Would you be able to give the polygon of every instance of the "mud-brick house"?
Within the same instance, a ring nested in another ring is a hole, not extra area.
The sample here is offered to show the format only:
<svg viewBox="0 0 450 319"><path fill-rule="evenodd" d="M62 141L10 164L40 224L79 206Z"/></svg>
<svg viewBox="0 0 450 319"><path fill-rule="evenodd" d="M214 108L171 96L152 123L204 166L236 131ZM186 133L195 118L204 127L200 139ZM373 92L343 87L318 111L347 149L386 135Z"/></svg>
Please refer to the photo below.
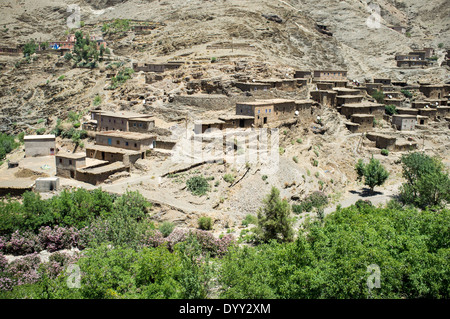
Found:
<svg viewBox="0 0 450 319"><path fill-rule="evenodd" d="M314 80L337 80L346 81L347 79L347 71L345 70L316 70L313 72L313 76Z"/></svg>
<svg viewBox="0 0 450 319"><path fill-rule="evenodd" d="M222 115L224 116L219 116L219 120L223 121L224 123L222 127L225 128L229 128L233 129L240 128L250 128L252 127L254 122L254 118L253 116L241 115Z"/></svg>
<svg viewBox="0 0 450 319"><path fill-rule="evenodd" d="M437 113L436 114L436 119L442 120L449 116L450 114L450 106L441 106L436 108Z"/></svg>
<svg viewBox="0 0 450 319"><path fill-rule="evenodd" d="M139 71L148 72L163 73L163 72L177 69L184 65L184 63L182 62L170 62L170 61L166 63L143 63L145 64L134 63L132 64L134 72L141 72Z"/></svg>
<svg viewBox="0 0 450 319"><path fill-rule="evenodd" d="M362 102L363 96L361 95L338 95L336 98L336 104L337 106L341 106L345 104L351 104L358 103Z"/></svg>
<svg viewBox="0 0 450 319"><path fill-rule="evenodd" d="M427 125L429 120L429 118L427 116L417 115L417 125Z"/></svg>
<svg viewBox="0 0 450 319"><path fill-rule="evenodd" d="M368 114L355 114L351 115L351 122L355 123L359 125L356 131L357 132L363 132L372 131L373 129L374 115Z"/></svg>
<svg viewBox="0 0 450 319"><path fill-rule="evenodd" d="M381 83L381 84L386 86L390 86L392 83L390 78L374 78L373 81L373 83Z"/></svg>
<svg viewBox="0 0 450 319"><path fill-rule="evenodd" d="M405 34L406 32L406 27L401 25L392 25L388 26L389 28L402 34Z"/></svg>
<svg viewBox="0 0 450 319"><path fill-rule="evenodd" d="M380 149L382 149L393 150L395 146L396 141L396 137L391 136L384 134L370 132L372 133L367 133L366 136L369 140L374 141L376 142L375 146Z"/></svg>
<svg viewBox="0 0 450 319"><path fill-rule="evenodd" d="M404 100L403 98L384 98L384 104L389 105L393 105L397 107L402 107Z"/></svg>
<svg viewBox="0 0 450 319"><path fill-rule="evenodd" d="M239 88L240 90L245 92L258 91L266 91L272 88L272 84L268 83L250 82L236 82L235 85L235 87Z"/></svg>
<svg viewBox="0 0 450 319"><path fill-rule="evenodd" d="M86 167L86 153L76 153L60 152L55 156L56 164L56 175L67 178L76 178L76 172L78 168Z"/></svg>
<svg viewBox="0 0 450 319"><path fill-rule="evenodd" d="M310 83L312 80L312 71L300 70L296 70L294 74L294 78L299 79L308 79L308 83Z"/></svg>
<svg viewBox="0 0 450 319"><path fill-rule="evenodd" d="M139 159L144 159L146 156L146 151L130 150L116 147L99 145L86 146L86 155L88 158L92 158L104 161L113 162L121 162L125 165L128 166L135 163Z"/></svg>
<svg viewBox="0 0 450 319"><path fill-rule="evenodd" d="M130 118L128 121L129 131L132 132L146 133L147 132L154 128L155 128L155 119L152 117L141 117L139 118Z"/></svg>
<svg viewBox="0 0 450 319"><path fill-rule="evenodd" d="M225 122L221 120L217 119L213 120L203 120L195 121L194 124L194 130L195 134L202 134L206 132L208 133L213 131L216 130L223 130L225 125Z"/></svg>
<svg viewBox="0 0 450 319"><path fill-rule="evenodd" d="M341 106L341 110L340 111L342 115L346 116L346 118L350 119L352 114L371 114L378 120L383 119L383 115L385 114L385 106L382 104L375 103L371 102L360 102L362 103L349 104L345 104Z"/></svg>
<svg viewBox="0 0 450 319"><path fill-rule="evenodd" d="M419 110L418 109L410 108L403 108L399 107L401 108L396 108L397 114L404 115L410 115L417 116L419 112Z"/></svg>
<svg viewBox="0 0 450 319"><path fill-rule="evenodd" d="M125 165L126 164L119 162L121 161L117 161L106 165L90 167L81 168L77 170L77 180L91 184L96 185L103 183L107 179L113 174L120 172L126 171L130 170L129 166Z"/></svg>
<svg viewBox="0 0 450 319"><path fill-rule="evenodd" d="M380 83L366 83L365 85L367 89L366 89L368 94L371 95L373 92L378 91L382 91L382 86L384 86Z"/></svg>
<svg viewBox="0 0 450 319"><path fill-rule="evenodd" d="M414 115L404 114L400 115L398 114L392 116L392 124L394 124L398 130L406 131L410 131L415 129L415 125L417 124L417 117Z"/></svg>
<svg viewBox="0 0 450 319"><path fill-rule="evenodd" d="M236 104L236 115L246 115L254 117L254 125L257 127L261 127L265 124L272 122L275 118L274 113L274 109L272 101L268 100L259 100L259 101L239 103Z"/></svg>
<svg viewBox="0 0 450 319"><path fill-rule="evenodd" d="M436 118L437 113L437 109L435 108L422 108L417 110L419 110L419 115L423 116L427 116L428 117L430 121L434 121Z"/></svg>
<svg viewBox="0 0 450 319"><path fill-rule="evenodd" d="M314 91L310 91L310 98L316 102L326 106L332 107L336 106L337 100L336 102L337 96L337 92L333 90L312 90Z"/></svg>
<svg viewBox="0 0 450 319"><path fill-rule="evenodd" d="M24 136L25 157L46 156L51 155L55 155L56 143L56 139L55 135L52 134L48 135L28 135Z"/></svg>
<svg viewBox="0 0 450 319"><path fill-rule="evenodd" d="M96 145L100 145L116 147L126 149L140 151L144 151L153 148L155 144L156 136L147 134L132 132L105 131L97 133L95 139Z"/></svg>
<svg viewBox="0 0 450 319"><path fill-rule="evenodd" d="M419 91L423 93L427 98L436 99L441 99L446 95L446 91L443 84L437 84L435 85L421 85L419 89Z"/></svg>
<svg viewBox="0 0 450 319"><path fill-rule="evenodd" d="M91 110L91 121L92 127L96 127L96 131L111 131L115 130L120 131L127 131L144 132L154 127L154 119L152 115L141 114L132 112L122 111L113 112L109 111L95 110ZM138 125L142 123L142 126Z"/></svg>

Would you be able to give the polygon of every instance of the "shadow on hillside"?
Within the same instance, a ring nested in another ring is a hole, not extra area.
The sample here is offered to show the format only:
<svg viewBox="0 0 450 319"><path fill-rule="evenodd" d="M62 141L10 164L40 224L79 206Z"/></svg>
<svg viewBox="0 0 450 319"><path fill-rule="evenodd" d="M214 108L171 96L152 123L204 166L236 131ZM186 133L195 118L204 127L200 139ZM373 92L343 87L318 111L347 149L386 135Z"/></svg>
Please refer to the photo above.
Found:
<svg viewBox="0 0 450 319"><path fill-rule="evenodd" d="M375 191L371 192L370 188L363 188L363 189L359 191L355 190L351 190L350 193L360 195L358 196L365 197L370 197L379 195L383 195L383 193L378 191Z"/></svg>

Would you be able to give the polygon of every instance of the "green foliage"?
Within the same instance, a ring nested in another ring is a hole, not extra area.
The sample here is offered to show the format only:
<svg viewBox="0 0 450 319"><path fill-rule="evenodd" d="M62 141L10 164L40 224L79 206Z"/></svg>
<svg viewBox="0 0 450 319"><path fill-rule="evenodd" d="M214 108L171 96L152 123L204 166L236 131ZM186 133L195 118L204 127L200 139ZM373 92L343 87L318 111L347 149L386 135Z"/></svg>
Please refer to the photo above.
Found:
<svg viewBox="0 0 450 319"><path fill-rule="evenodd" d="M297 156L294 156L293 159L294 162L297 163L299 162L297 161L299 161Z"/></svg>
<svg viewBox="0 0 450 319"><path fill-rule="evenodd" d="M212 57L211 59L211 63L215 63L217 60L217 58L216 57Z"/></svg>
<svg viewBox="0 0 450 319"><path fill-rule="evenodd" d="M413 95L409 90L403 89L402 88L401 93L405 95L404 96L408 98L412 98L413 96Z"/></svg>
<svg viewBox="0 0 450 319"><path fill-rule="evenodd" d="M90 191L80 188L73 191L64 190L58 195L54 196L50 199L42 200L40 195L32 192L25 192L23 195L22 203L7 198L0 201L0 235L8 235L12 233L16 230L37 232L38 229L43 226L51 226L74 227L78 229L91 225L98 218L104 220L110 218L122 218L122 220L115 220L117 227L117 232L121 229L125 230L128 224L130 233L137 226L129 221L132 220L138 222L146 219L151 205L142 195L137 192L129 192L117 197L97 189ZM119 222L126 224L125 226L118 225Z"/></svg>
<svg viewBox="0 0 450 319"><path fill-rule="evenodd" d="M68 60L73 60L76 67L84 67L93 68L97 67L97 63L99 60L100 51L97 48L97 43L94 41L90 41L89 34L83 35L83 31L75 31L75 43L73 51L71 55L66 54L65 58Z"/></svg>
<svg viewBox="0 0 450 319"><path fill-rule="evenodd" d="M266 175L262 175L262 180L265 181L267 180L268 176Z"/></svg>
<svg viewBox="0 0 450 319"><path fill-rule="evenodd" d="M64 80L65 76L66 75L62 75L58 77L59 82L60 81Z"/></svg>
<svg viewBox="0 0 450 319"><path fill-rule="evenodd" d="M385 97L383 92L381 91L375 90L372 94L371 96L379 103L381 104L384 103L384 97Z"/></svg>
<svg viewBox="0 0 450 319"><path fill-rule="evenodd" d="M292 221L290 217L291 208L287 200L280 198L280 191L276 188L272 186L271 192L263 201L263 207L259 208L257 213L258 219L258 231L257 231L261 241L266 242L273 239L281 242L286 241L291 241L293 237Z"/></svg>
<svg viewBox="0 0 450 319"><path fill-rule="evenodd" d="M438 46L439 49L442 49L444 47L444 43L439 43Z"/></svg>
<svg viewBox="0 0 450 319"><path fill-rule="evenodd" d="M174 230L175 226L172 222L166 221L160 225L159 229L163 236L165 237L169 236L172 232Z"/></svg>
<svg viewBox="0 0 450 319"><path fill-rule="evenodd" d="M323 223L309 223L294 243L278 243L274 241L254 247L233 248L222 260L219 272L219 282L222 288L220 297L228 299L240 298L325 299L356 299L379 298L396 299L439 298L449 299L450 293L449 285L450 261L449 210L443 210L438 213L426 211L422 212L413 209L401 210L361 205L360 208L353 206L339 210L325 217ZM373 264L379 265L381 273L381 287L368 290L367 283L371 274L367 269Z"/></svg>
<svg viewBox="0 0 450 319"><path fill-rule="evenodd" d="M360 158L357 163L355 167L358 176L357 178L360 182L364 176L364 184L368 186L371 190L373 192L375 186L381 186L386 181L389 176L389 174L384 167L380 164L379 160L377 160L372 157L370 161L366 166Z"/></svg>
<svg viewBox="0 0 450 319"><path fill-rule="evenodd" d="M319 165L318 160L314 159L313 161L313 165L314 167L318 167L318 163Z"/></svg>
<svg viewBox="0 0 450 319"><path fill-rule="evenodd" d="M442 206L446 203L450 202L450 180L448 170L438 158L429 156L423 153L417 152L404 155L401 157L403 171L402 175L407 181L401 186L399 196L401 201L407 204L411 204L424 209L431 206Z"/></svg>
<svg viewBox="0 0 450 319"><path fill-rule="evenodd" d="M300 144L303 142L301 138L299 138L295 141Z"/></svg>
<svg viewBox="0 0 450 319"><path fill-rule="evenodd" d="M8 153L9 153L19 146L19 143L16 142L14 136L9 135L5 133L0 133L0 160L4 159ZM20 141L20 136L19 139ZM22 139L23 141L23 136Z"/></svg>
<svg viewBox="0 0 450 319"><path fill-rule="evenodd" d="M385 149L382 149L381 152L382 155L387 156L389 155L389 150Z"/></svg>
<svg viewBox="0 0 450 319"><path fill-rule="evenodd" d="M256 216L249 214L248 213L243 221L242 219L242 225L247 226L250 224L252 224L257 225L258 221L258 218Z"/></svg>
<svg viewBox="0 0 450 319"><path fill-rule="evenodd" d="M285 149L283 147L279 147L279 154L282 155L285 153Z"/></svg>
<svg viewBox="0 0 450 319"><path fill-rule="evenodd" d="M232 183L234 182L235 178L232 174L225 174L223 177L224 181L226 181L226 182L231 184Z"/></svg>
<svg viewBox="0 0 450 319"><path fill-rule="evenodd" d="M202 196L206 194L210 189L210 186L207 180L202 176L194 176L187 180L186 185L187 185L187 189L194 195L198 196Z"/></svg>
<svg viewBox="0 0 450 319"><path fill-rule="evenodd" d="M410 32L406 32L405 35L406 37L410 38L411 37L411 33Z"/></svg>
<svg viewBox="0 0 450 319"><path fill-rule="evenodd" d="M101 100L102 101L100 96L98 95L97 94L94 98L93 103L94 106L97 106L101 104Z"/></svg>
<svg viewBox="0 0 450 319"><path fill-rule="evenodd" d="M39 135L43 135L45 132L45 128L40 128L36 130L36 134Z"/></svg>
<svg viewBox="0 0 450 319"><path fill-rule="evenodd" d="M111 23L104 23L102 27L102 32L108 34L113 34L118 33L125 32L129 31L131 27L130 24L130 20L126 19L116 19Z"/></svg>
<svg viewBox="0 0 450 319"><path fill-rule="evenodd" d="M134 72L135 71L131 68L126 68L123 70L119 71L117 75L111 78L111 84L109 87L109 89L114 89L120 86L126 82L127 80L131 78L131 76Z"/></svg>
<svg viewBox="0 0 450 319"><path fill-rule="evenodd" d="M211 230L213 225L213 223L211 217L210 217L203 216L198 219L198 227L202 230Z"/></svg>
<svg viewBox="0 0 450 319"><path fill-rule="evenodd" d="M397 110L395 105L385 105L385 113L391 116L395 114L397 114Z"/></svg>
<svg viewBox="0 0 450 319"><path fill-rule="evenodd" d="M292 205L292 209L294 213L299 214L305 212L311 212L314 208L318 209L323 208L327 205L328 205L328 198L324 193L319 191L315 191L303 199L299 205Z"/></svg>
<svg viewBox="0 0 450 319"><path fill-rule="evenodd" d="M38 47L38 43L37 45L33 39L32 39L24 45L23 49L23 53L24 57L28 57L35 53Z"/></svg>

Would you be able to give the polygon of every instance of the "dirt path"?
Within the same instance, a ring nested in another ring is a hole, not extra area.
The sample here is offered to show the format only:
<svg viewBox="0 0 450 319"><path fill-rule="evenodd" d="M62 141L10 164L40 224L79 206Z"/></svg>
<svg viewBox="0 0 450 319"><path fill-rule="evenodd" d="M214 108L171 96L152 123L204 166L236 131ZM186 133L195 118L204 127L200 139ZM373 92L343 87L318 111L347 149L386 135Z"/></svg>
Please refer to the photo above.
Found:
<svg viewBox="0 0 450 319"><path fill-rule="evenodd" d="M325 208L325 215L329 214L335 211L337 206L339 205L343 208L348 207L354 204L359 200L368 200L372 202L372 204L376 206L380 204L384 204L393 199L396 194L398 194L398 189L402 183L398 182L398 183L384 187L376 188L374 195L369 195L365 186L349 191L344 195L345 197L337 203L329 207Z"/></svg>

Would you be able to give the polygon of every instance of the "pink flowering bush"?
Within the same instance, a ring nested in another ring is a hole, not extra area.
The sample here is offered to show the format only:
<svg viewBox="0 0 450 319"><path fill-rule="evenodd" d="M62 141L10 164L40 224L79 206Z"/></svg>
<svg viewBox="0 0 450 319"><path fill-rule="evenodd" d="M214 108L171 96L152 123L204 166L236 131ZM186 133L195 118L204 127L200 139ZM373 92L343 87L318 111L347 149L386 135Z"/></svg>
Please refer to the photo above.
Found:
<svg viewBox="0 0 450 319"><path fill-rule="evenodd" d="M62 249L69 249L77 246L78 241L79 237L79 231L72 227L67 228L56 226L53 228L47 226L45 227L40 227L38 237L42 247L50 252L53 252Z"/></svg>
<svg viewBox="0 0 450 319"><path fill-rule="evenodd" d="M7 267L5 272L9 274L12 278L14 285L32 284L37 282L39 279L39 275L37 271L40 263L40 259L38 253L33 253L20 258L13 261Z"/></svg>
<svg viewBox="0 0 450 319"><path fill-rule="evenodd" d="M4 257L2 253L0 253L0 273L2 273L6 268L8 264L8 262L6 258Z"/></svg>
<svg viewBox="0 0 450 319"><path fill-rule="evenodd" d="M60 252L56 252L49 257L49 261L45 263L42 263L40 267L40 271L46 274L49 278L53 279L57 277L67 266L76 262L77 262L81 255L77 254L71 256L67 254Z"/></svg>
<svg viewBox="0 0 450 319"><path fill-rule="evenodd" d="M6 246L7 242L7 241L4 237L0 236L0 252L3 252Z"/></svg>
<svg viewBox="0 0 450 319"><path fill-rule="evenodd" d="M30 232L23 232L15 231L11 236L10 240L4 244L3 251L8 254L19 255L30 254L34 252L42 250L42 248L38 236Z"/></svg>
<svg viewBox="0 0 450 319"><path fill-rule="evenodd" d="M166 238L163 237L162 233L157 230L153 231L151 235L147 237L145 243L144 241L144 246L153 247L157 247L162 244L166 243L169 249L173 250L176 244L186 241L189 236L193 236L197 241L201 247L203 252L207 252L214 256L223 256L227 252L229 247L234 241L233 236L229 235L225 236L222 238L216 238L210 233L206 231L200 230L191 230L179 229L177 228Z"/></svg>

